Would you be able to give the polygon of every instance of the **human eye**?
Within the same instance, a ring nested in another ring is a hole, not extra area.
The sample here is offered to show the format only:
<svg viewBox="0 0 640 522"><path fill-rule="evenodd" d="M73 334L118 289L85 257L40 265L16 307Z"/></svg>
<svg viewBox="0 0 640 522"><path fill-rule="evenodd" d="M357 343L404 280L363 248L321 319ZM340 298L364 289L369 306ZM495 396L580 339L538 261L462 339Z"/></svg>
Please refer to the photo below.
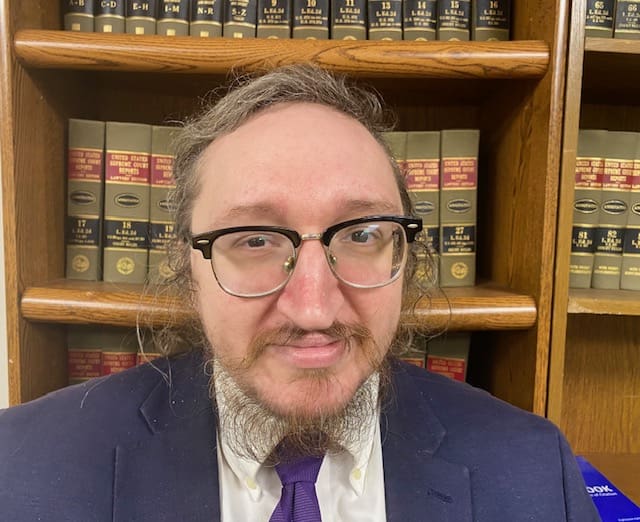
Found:
<svg viewBox="0 0 640 522"><path fill-rule="evenodd" d="M376 245L383 241L384 235L383 231L380 227L373 224L366 224L346 228L341 235L341 242L356 247L371 247Z"/></svg>
<svg viewBox="0 0 640 522"><path fill-rule="evenodd" d="M283 239L277 234L273 234L261 232L256 232L252 233L246 233L240 234L234 238L232 245L233 250L243 250L256 252L261 251L266 251L279 248L283 244Z"/></svg>

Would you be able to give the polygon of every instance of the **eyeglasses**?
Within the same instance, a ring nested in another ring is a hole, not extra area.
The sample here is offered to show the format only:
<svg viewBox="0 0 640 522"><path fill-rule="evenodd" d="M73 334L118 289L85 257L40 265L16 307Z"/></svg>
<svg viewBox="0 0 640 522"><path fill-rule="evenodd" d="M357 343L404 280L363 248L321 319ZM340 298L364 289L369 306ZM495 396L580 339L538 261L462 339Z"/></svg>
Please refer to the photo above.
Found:
<svg viewBox="0 0 640 522"><path fill-rule="evenodd" d="M335 277L345 284L357 288L377 288L391 283L399 277L406 261L409 243L413 242L422 228L422 220L404 216L383 216L377 215L350 220L336 224L319 233L301 234L294 230L273 226L247 226L226 228L192 236L192 248L199 250L205 259L210 260L214 275L220 287L229 294L240 297L261 297L274 293L285 286L293 273L302 241L319 240L323 244L328 264Z"/></svg>

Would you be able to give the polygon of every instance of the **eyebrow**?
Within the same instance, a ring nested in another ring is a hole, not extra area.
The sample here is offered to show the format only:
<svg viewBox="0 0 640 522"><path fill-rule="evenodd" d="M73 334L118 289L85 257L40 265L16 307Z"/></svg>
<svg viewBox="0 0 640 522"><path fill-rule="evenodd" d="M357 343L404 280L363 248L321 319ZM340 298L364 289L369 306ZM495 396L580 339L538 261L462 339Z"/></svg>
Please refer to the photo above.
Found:
<svg viewBox="0 0 640 522"><path fill-rule="evenodd" d="M367 215L388 214L394 214L403 213L395 204L382 200L372 200L356 199L337 203L335 207L340 209L339 218L336 222L355 217L363 217ZM258 202L251 204L234 206L227 210L224 216L224 221L234 221L240 218L256 218L284 221L284 213L279 207L269 203Z"/></svg>

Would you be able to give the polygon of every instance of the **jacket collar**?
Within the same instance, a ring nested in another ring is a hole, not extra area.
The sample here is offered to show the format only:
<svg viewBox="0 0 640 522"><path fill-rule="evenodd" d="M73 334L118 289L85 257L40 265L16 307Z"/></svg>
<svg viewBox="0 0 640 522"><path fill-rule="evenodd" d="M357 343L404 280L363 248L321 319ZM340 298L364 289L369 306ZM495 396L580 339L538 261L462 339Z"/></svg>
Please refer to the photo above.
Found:
<svg viewBox="0 0 640 522"><path fill-rule="evenodd" d="M469 470L464 466L447 461L438 456L438 451L446 436L446 430L430 407L424 388L416 385L415 380L403 364L397 363L393 365L392 398L381 418L381 429L385 482L387 522L402 522L412 520L428 520L466 522L472 520L472 512Z"/></svg>
<svg viewBox="0 0 640 522"><path fill-rule="evenodd" d="M169 361L163 368L165 375L154 388L139 410L148 430L136 444L116 447L115 458L114 502L113 522L137 520L165 520L162 514L179 513L182 520L209 522L220 519L216 440L216 418L208 393L208 380L200 354L198 352ZM464 522L472 520L469 472L467 468L438 457L437 452L446 437L446 430L429 406L424 390L415 385L414 379L402 364L393 364L392 398L381 418L381 429L385 482L387 518L388 522L403 522L409 520L431 520Z"/></svg>

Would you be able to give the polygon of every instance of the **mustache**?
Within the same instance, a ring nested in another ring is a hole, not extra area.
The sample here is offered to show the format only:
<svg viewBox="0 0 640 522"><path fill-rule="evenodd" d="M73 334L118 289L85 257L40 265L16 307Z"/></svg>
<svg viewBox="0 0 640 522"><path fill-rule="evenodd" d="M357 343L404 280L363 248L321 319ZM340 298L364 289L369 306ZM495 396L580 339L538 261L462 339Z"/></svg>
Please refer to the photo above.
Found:
<svg viewBox="0 0 640 522"><path fill-rule="evenodd" d="M328 328L310 331L291 325L284 325L280 327L258 333L252 340L247 350L247 354L240 363L238 369L249 369L270 345L283 345L292 344L310 334L320 334L335 341L343 341L349 351L353 346L370 346L374 341L372 332L365 325L336 322Z"/></svg>

